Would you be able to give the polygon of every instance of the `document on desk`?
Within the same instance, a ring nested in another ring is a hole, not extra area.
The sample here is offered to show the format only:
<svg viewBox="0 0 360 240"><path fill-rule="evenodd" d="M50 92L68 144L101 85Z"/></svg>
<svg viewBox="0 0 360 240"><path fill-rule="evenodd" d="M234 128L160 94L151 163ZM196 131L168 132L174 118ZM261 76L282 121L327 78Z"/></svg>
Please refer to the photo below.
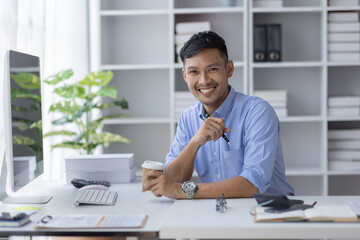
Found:
<svg viewBox="0 0 360 240"><path fill-rule="evenodd" d="M69 229L98 228L143 228L147 220L148 216L145 214L135 214L131 215L57 215L51 216L49 215L42 218L37 224L35 228L40 229L60 229L64 228Z"/></svg>

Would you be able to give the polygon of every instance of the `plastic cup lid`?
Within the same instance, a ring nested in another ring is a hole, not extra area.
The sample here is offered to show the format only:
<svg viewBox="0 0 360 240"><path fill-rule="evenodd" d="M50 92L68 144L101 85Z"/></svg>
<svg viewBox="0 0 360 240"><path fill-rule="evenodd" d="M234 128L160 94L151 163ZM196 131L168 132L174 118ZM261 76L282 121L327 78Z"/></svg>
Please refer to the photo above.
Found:
<svg viewBox="0 0 360 240"><path fill-rule="evenodd" d="M164 164L160 162L156 161L145 161L142 165L143 169L144 168L156 170L164 170Z"/></svg>

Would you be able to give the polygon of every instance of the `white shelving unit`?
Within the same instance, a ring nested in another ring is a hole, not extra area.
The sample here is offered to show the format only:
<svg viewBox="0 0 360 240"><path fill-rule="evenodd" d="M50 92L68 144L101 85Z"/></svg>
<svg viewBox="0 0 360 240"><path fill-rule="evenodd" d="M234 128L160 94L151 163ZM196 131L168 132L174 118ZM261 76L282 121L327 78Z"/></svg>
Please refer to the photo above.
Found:
<svg viewBox="0 0 360 240"><path fill-rule="evenodd" d="M113 144L103 152L133 152L139 169L143 161L148 159L163 161L174 138L177 120L174 113L174 96L176 91L188 90L181 73L182 64L175 61L176 57L174 40L175 26L177 22L210 21L212 30L222 35L227 42L230 57L235 63L235 73L229 83L238 91L252 95L255 90L286 89L288 93L288 117L280 118L281 125L283 149L289 182L294 186L298 195L321 195L360 194L360 188L354 188L354 182L360 181L360 172L336 172L328 170L327 149L327 130L337 128L360 128L360 118L327 117L327 97L332 94L360 94L360 62L336 63L327 61L327 13L334 11L360 11L360 7L329 7L326 0L283 0L283 8L254 8L252 0L236 0L233 6L224 6L226 1L218 0L131 0L97 0L90 2L91 70L105 69L114 71L114 79L112 83L118 88L120 96L128 100L130 109L126 111L132 118L107 121L104 129L127 136L133 142L129 144ZM254 63L252 58L253 46L253 25L260 23L280 23L282 27L282 62L273 63Z"/></svg>

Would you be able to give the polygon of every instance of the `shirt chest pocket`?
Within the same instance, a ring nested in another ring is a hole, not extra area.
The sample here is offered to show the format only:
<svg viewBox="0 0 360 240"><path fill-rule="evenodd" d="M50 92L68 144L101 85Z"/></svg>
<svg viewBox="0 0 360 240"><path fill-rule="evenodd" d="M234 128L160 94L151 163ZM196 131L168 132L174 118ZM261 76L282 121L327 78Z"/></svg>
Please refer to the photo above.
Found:
<svg viewBox="0 0 360 240"><path fill-rule="evenodd" d="M240 149L236 150L228 151L223 151L223 175L225 179L231 178L240 175L243 169L244 161L243 151Z"/></svg>

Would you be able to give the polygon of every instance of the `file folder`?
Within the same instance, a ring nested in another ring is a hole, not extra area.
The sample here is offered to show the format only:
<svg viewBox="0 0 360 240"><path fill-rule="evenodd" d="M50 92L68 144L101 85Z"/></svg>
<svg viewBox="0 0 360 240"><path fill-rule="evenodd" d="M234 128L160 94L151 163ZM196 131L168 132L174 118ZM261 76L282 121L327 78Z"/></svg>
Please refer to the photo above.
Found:
<svg viewBox="0 0 360 240"><path fill-rule="evenodd" d="M254 62L264 62L266 61L267 49L267 36L266 32L267 30L267 26L263 24L258 24L254 25L254 32L253 36L254 44Z"/></svg>
<svg viewBox="0 0 360 240"><path fill-rule="evenodd" d="M281 61L281 25L279 24L271 24L267 25L267 60L271 62L277 62Z"/></svg>

